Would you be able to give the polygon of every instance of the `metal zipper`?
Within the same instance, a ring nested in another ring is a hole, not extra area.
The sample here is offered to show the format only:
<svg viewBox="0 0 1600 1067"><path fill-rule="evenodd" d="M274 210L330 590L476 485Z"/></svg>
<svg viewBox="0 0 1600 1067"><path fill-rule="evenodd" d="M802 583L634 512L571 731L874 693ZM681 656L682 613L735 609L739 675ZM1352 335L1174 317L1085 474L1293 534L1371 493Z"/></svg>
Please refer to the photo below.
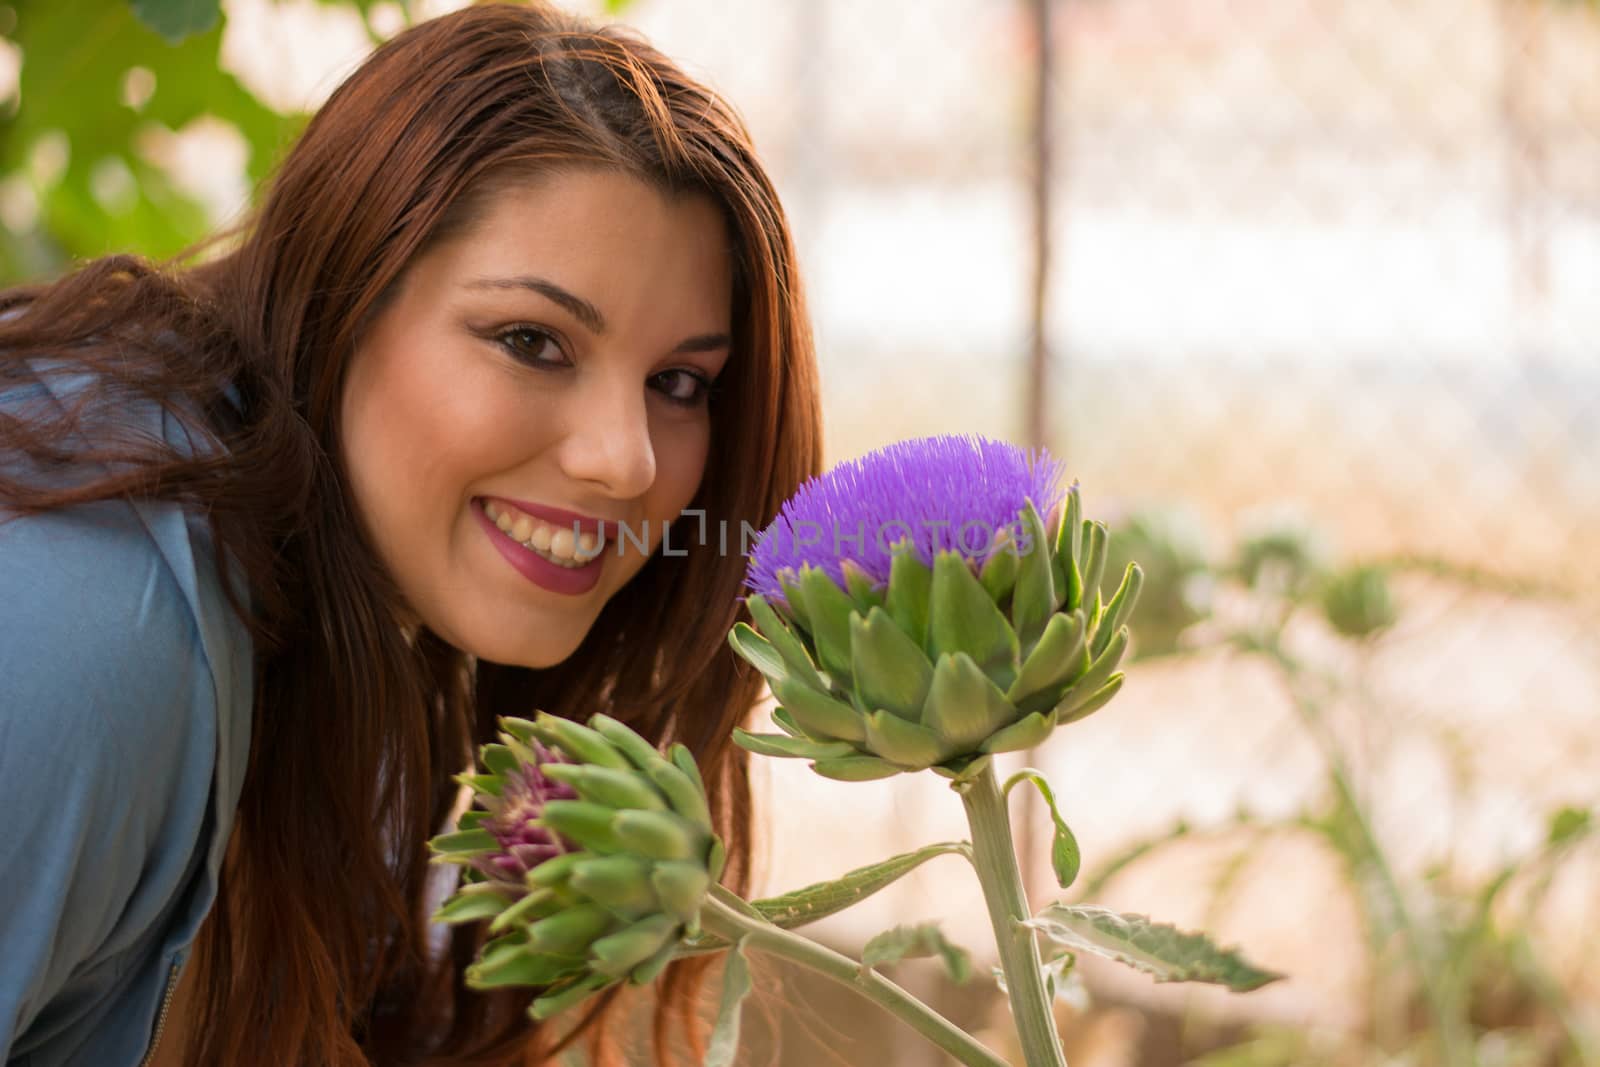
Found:
<svg viewBox="0 0 1600 1067"><path fill-rule="evenodd" d="M139 1067L148 1067L153 1060L163 1032L176 991L181 968L181 961L175 960L170 969L165 991L154 1029L150 1045Z"/></svg>

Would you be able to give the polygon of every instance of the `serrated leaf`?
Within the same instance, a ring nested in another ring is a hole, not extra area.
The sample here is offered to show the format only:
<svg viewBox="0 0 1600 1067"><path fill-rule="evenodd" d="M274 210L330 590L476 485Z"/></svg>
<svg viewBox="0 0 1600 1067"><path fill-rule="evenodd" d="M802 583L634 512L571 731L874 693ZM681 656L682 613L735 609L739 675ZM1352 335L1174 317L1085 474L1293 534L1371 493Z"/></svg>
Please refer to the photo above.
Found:
<svg viewBox="0 0 1600 1067"><path fill-rule="evenodd" d="M716 1023L708 1045L704 1062L705 1067L731 1067L738 1049L743 1000L751 990L748 962L745 956L742 939L731 946L727 954L723 974L723 981Z"/></svg>
<svg viewBox="0 0 1600 1067"><path fill-rule="evenodd" d="M806 925L846 909L889 885L929 860L944 854L970 855L970 846L963 842L935 844L852 870L837 879L816 883L779 896L753 901L754 908L769 922L787 929Z"/></svg>
<svg viewBox="0 0 1600 1067"><path fill-rule="evenodd" d="M192 34L203 33L215 26L221 15L220 0L131 0L132 10L142 23L158 33L170 44L176 44Z"/></svg>
<svg viewBox="0 0 1600 1067"><path fill-rule="evenodd" d="M928 922L914 925L901 925L871 938L863 948L862 965L872 967L906 958L940 956L951 978L958 984L965 983L971 976L971 955L964 949L949 942L944 936L936 923Z"/></svg>
<svg viewBox="0 0 1600 1067"><path fill-rule="evenodd" d="M1097 906L1057 904L1050 905L1024 924L1069 949L1088 952L1126 964L1154 976L1158 982L1196 981L1223 985L1236 992L1249 992L1285 976L1258 968L1241 957L1236 950L1220 948L1205 934L1181 931L1171 925L1152 922L1146 915L1117 913Z"/></svg>
<svg viewBox="0 0 1600 1067"><path fill-rule="evenodd" d="M1054 827L1054 835L1052 845L1052 864L1059 886L1065 890L1074 882L1081 867L1081 855L1078 844L1070 828L1059 813L1051 787L1041 773L1031 768L1023 768L1008 778L1002 789L1002 795L1007 796L1015 785L1023 781L1029 781L1034 785L1047 805Z"/></svg>

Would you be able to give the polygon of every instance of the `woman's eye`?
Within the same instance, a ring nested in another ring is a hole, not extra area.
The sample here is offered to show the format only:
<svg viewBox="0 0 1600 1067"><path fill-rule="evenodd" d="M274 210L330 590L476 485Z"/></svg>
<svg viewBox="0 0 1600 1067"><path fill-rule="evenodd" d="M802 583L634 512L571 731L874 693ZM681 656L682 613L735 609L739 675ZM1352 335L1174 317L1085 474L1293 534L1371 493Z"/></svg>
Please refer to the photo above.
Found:
<svg viewBox="0 0 1600 1067"><path fill-rule="evenodd" d="M708 398L712 384L705 376L693 371L678 369L665 372L655 376L656 388L672 402L686 406L698 405Z"/></svg>
<svg viewBox="0 0 1600 1067"><path fill-rule="evenodd" d="M546 331L531 327L517 327L502 332L496 336L496 341L516 358L525 363L536 365L562 365L566 361L554 336Z"/></svg>

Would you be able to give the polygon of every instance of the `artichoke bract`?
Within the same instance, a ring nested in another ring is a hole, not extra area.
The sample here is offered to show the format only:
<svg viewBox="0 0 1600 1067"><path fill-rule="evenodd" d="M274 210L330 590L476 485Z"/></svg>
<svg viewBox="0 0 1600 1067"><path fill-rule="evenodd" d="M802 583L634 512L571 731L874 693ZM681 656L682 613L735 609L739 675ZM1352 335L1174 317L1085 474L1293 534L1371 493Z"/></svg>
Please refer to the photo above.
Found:
<svg viewBox="0 0 1600 1067"><path fill-rule="evenodd" d="M752 626L741 621L729 636L733 649L765 676L779 706L773 716L784 734L735 733L737 743L760 754L811 759L814 771L831 778L863 781L926 768L959 780L980 772L991 754L1034 747L1061 725L1082 719L1108 702L1123 683L1117 667L1129 643L1125 622L1138 596L1143 573L1130 563L1113 597L1103 601L1099 591L1107 554L1107 527L1082 517L1078 488L1060 489L1061 468L1046 454L980 438L949 436L902 442L841 465L804 485L756 542L747 579Z"/></svg>
<svg viewBox="0 0 1600 1067"><path fill-rule="evenodd" d="M465 865L462 886L433 917L443 923L487 921L495 934L466 973L467 985L480 989L508 986L546 987L529 1011L542 1019L576 1004L617 981L648 984L670 963L683 937L698 934L700 906L724 864L724 847L714 833L702 779L689 749L676 743L664 755L622 722L597 714L587 726L541 712L535 721L502 718L499 743L481 748L478 773L461 776L481 806L462 815L458 830L429 842L439 861Z"/></svg>

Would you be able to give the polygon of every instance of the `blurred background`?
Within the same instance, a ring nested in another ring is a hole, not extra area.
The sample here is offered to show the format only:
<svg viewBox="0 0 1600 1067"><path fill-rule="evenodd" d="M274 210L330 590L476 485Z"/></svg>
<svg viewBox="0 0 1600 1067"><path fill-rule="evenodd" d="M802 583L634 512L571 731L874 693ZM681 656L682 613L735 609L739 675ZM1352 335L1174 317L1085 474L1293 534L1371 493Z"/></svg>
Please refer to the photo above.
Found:
<svg viewBox="0 0 1600 1067"><path fill-rule="evenodd" d="M1083 484L1088 515L1112 522L1114 546L1148 570L1128 685L1111 706L1028 757L1048 774L1084 851L1084 876L1065 893L1050 882L1045 812L1017 804L1037 905L1054 894L1207 929L1290 979L1244 997L1158 985L1084 960L1069 974L1058 1009L1072 1067L1340 1065L1600 1066L1600 331L1600 5L1579 0L639 0L571 7L629 22L724 92L745 114L794 220L825 374L830 463L909 435L967 431L1049 446ZM456 4L225 0L221 22L173 47L136 21L125 2L34 2L0 5L0 282L53 277L79 258L122 249L167 257L232 220L310 112L377 41ZM762 889L777 893L965 830L958 800L931 777L844 786L819 780L801 764L759 760ZM981 950L990 933L971 872L947 857L813 932L846 951L896 923L928 917L975 951L976 978L957 986L924 960L895 965L893 976L1005 1051L1008 1027ZM770 969L741 1063L916 1065L946 1062L908 1030L799 975Z"/></svg>

